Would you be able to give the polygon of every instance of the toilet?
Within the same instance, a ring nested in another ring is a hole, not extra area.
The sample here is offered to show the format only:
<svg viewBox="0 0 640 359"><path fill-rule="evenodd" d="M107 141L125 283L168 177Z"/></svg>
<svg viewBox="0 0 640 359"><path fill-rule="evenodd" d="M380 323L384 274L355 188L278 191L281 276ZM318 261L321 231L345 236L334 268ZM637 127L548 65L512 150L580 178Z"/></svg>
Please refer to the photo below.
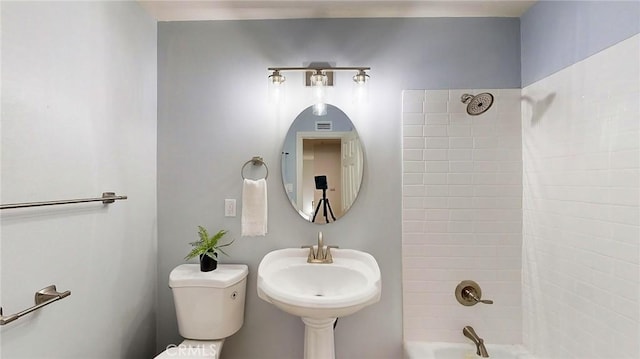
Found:
<svg viewBox="0 0 640 359"><path fill-rule="evenodd" d="M201 272L199 264L182 264L172 270L169 277L169 286L172 290L176 311L179 333L185 339L180 345L169 345L166 350L158 355L155 359L182 358L213 358L218 359L225 339L238 331L243 324L246 288L246 280L248 273L248 265L238 264L218 264L217 269L209 272Z"/></svg>

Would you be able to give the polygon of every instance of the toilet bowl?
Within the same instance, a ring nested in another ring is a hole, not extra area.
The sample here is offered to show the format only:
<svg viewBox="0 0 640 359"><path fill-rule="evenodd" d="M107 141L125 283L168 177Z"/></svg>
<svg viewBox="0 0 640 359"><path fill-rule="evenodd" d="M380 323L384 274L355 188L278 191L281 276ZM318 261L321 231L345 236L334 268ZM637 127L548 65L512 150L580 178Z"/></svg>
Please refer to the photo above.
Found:
<svg viewBox="0 0 640 359"><path fill-rule="evenodd" d="M179 333L185 340L178 345L170 344L166 350L159 354L156 359L178 358L182 359L193 358L211 358L218 359L225 339L238 331L243 326L246 291L246 278L248 274L248 269L247 265L231 264L219 264L216 270L208 272L201 272L199 264L182 264L171 271L169 278L169 285L172 290L176 312Z"/></svg>

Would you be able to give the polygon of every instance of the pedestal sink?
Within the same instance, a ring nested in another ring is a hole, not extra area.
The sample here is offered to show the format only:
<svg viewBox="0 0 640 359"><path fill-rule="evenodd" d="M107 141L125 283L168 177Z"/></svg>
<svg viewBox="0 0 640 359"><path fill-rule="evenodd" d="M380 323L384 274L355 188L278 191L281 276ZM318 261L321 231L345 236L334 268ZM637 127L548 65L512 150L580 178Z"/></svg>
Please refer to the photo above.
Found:
<svg viewBox="0 0 640 359"><path fill-rule="evenodd" d="M333 263L307 263L308 249L288 248L273 251L264 256L258 268L258 296L286 312L301 317L305 325L304 359L335 359L333 324L337 318L352 314L367 306L379 301L381 292L381 280L379 267L375 259L369 253L348 249L332 249Z"/></svg>

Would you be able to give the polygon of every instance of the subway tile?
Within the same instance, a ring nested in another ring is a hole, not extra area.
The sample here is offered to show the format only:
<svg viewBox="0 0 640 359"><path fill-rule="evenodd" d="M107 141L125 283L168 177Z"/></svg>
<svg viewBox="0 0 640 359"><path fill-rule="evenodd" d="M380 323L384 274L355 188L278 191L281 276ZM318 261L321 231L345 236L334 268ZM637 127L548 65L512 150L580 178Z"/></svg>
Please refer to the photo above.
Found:
<svg viewBox="0 0 640 359"><path fill-rule="evenodd" d="M634 150L627 151L618 151L610 153L610 162L611 168L616 169L633 169L640 168L640 151Z"/></svg>
<svg viewBox="0 0 640 359"><path fill-rule="evenodd" d="M448 208L452 209L457 208L471 208L474 199L467 197L449 197L447 202Z"/></svg>
<svg viewBox="0 0 640 359"><path fill-rule="evenodd" d="M424 102L425 100L425 90L403 90L402 95L403 103L408 102Z"/></svg>
<svg viewBox="0 0 640 359"><path fill-rule="evenodd" d="M449 149L448 152L448 159L451 160L455 161L468 160L472 160L472 150L470 149Z"/></svg>
<svg viewBox="0 0 640 359"><path fill-rule="evenodd" d="M421 113L403 113L402 118L403 125L424 125L425 123L425 118L424 114L420 112Z"/></svg>
<svg viewBox="0 0 640 359"><path fill-rule="evenodd" d="M431 102L448 102L449 100L449 90L426 90L426 101Z"/></svg>
<svg viewBox="0 0 640 359"><path fill-rule="evenodd" d="M423 183L426 184L447 184L448 182L446 173L425 173L423 177Z"/></svg>
<svg viewBox="0 0 640 359"><path fill-rule="evenodd" d="M423 151L423 158L426 160L441 160L443 161L448 159L448 151L445 149L427 149Z"/></svg>
<svg viewBox="0 0 640 359"><path fill-rule="evenodd" d="M403 233L424 233L425 231L425 222L423 221L412 221L406 220L408 221L403 221L402 229Z"/></svg>
<svg viewBox="0 0 640 359"><path fill-rule="evenodd" d="M402 204L402 208L405 209L420 209L424 208L424 203L423 198L419 198L403 197Z"/></svg>
<svg viewBox="0 0 640 359"><path fill-rule="evenodd" d="M500 169L501 162L489 161L474 161L473 164L473 172L489 172L493 173L500 172L501 168Z"/></svg>
<svg viewBox="0 0 640 359"><path fill-rule="evenodd" d="M499 139L495 137L491 136L487 136L485 137L474 137L473 140L473 148L478 149L492 149L497 148L499 143Z"/></svg>
<svg viewBox="0 0 640 359"><path fill-rule="evenodd" d="M446 129L446 134L450 137L467 137L471 136L471 127L469 126L455 125L448 125Z"/></svg>
<svg viewBox="0 0 640 359"><path fill-rule="evenodd" d="M424 173L425 171L425 162L423 161L404 161L403 164L403 169L405 173Z"/></svg>
<svg viewBox="0 0 640 359"><path fill-rule="evenodd" d="M449 116L449 120L451 125L471 125L472 123L472 117L465 113L451 113Z"/></svg>
<svg viewBox="0 0 640 359"><path fill-rule="evenodd" d="M419 125L404 125L403 128L403 135L405 138L408 137L423 137L423 126Z"/></svg>
<svg viewBox="0 0 640 359"><path fill-rule="evenodd" d="M430 173L445 173L449 172L449 165L448 161L425 161L426 167L425 172Z"/></svg>
<svg viewBox="0 0 640 359"><path fill-rule="evenodd" d="M403 186L403 196L408 197L420 197L425 196L425 186L421 185L407 185Z"/></svg>
<svg viewBox="0 0 640 359"><path fill-rule="evenodd" d="M444 221L449 220L449 214L450 210L446 209L428 209L426 210L425 211L425 218L430 221Z"/></svg>
<svg viewBox="0 0 640 359"><path fill-rule="evenodd" d="M446 185L426 185L425 188L426 196L431 197L446 197L448 194L448 186Z"/></svg>
<svg viewBox="0 0 640 359"><path fill-rule="evenodd" d="M404 173L403 176L403 183L404 185L408 185L423 184L424 178L423 179L423 174L417 173Z"/></svg>
<svg viewBox="0 0 640 359"><path fill-rule="evenodd" d="M475 174L467 173L448 173L447 178L448 184L453 185L460 185L473 184L474 182L474 178Z"/></svg>
<svg viewBox="0 0 640 359"><path fill-rule="evenodd" d="M432 149L445 149L449 148L449 139L445 137L425 137L424 142L425 140L425 147L423 148Z"/></svg>
<svg viewBox="0 0 640 359"><path fill-rule="evenodd" d="M446 137L447 135L447 126L443 125L425 125L423 129L423 135L426 137Z"/></svg>
<svg viewBox="0 0 640 359"><path fill-rule="evenodd" d="M429 197L424 199L423 204L423 208L428 209L446 209L448 208L447 201L447 197Z"/></svg>
<svg viewBox="0 0 640 359"><path fill-rule="evenodd" d="M473 186L467 185L452 185L448 186L448 192L449 196L456 197L472 197L474 194L474 190Z"/></svg>
<svg viewBox="0 0 640 359"><path fill-rule="evenodd" d="M425 232L428 233L447 233L447 227L449 222L447 221L426 221L425 224Z"/></svg>
<svg viewBox="0 0 640 359"><path fill-rule="evenodd" d="M421 149L425 148L425 141L423 138L415 137L411 138L405 137L403 139L403 149Z"/></svg>
<svg viewBox="0 0 640 359"><path fill-rule="evenodd" d="M423 156L423 150L419 149L406 149L404 150L403 151L403 160L406 161L421 161L424 159Z"/></svg>
<svg viewBox="0 0 640 359"><path fill-rule="evenodd" d="M403 221L424 221L425 219L425 210L423 209L405 209L402 211Z"/></svg>
<svg viewBox="0 0 640 359"><path fill-rule="evenodd" d="M445 125L449 124L449 114L447 113L430 113L426 114L425 124L432 125Z"/></svg>
<svg viewBox="0 0 640 359"><path fill-rule="evenodd" d="M469 161L449 161L449 172L456 173L470 173L474 172L473 166L473 162Z"/></svg>
<svg viewBox="0 0 640 359"><path fill-rule="evenodd" d="M452 148L473 148L473 138L471 137L452 137L450 138L449 139L449 147Z"/></svg>
<svg viewBox="0 0 640 359"><path fill-rule="evenodd" d="M427 113L447 113L448 111L448 102L443 101L431 102L433 101L428 101L424 103L424 112Z"/></svg>
<svg viewBox="0 0 640 359"><path fill-rule="evenodd" d="M422 113L426 111L424 111L423 102L413 101L403 101L403 107L402 109L403 113Z"/></svg>

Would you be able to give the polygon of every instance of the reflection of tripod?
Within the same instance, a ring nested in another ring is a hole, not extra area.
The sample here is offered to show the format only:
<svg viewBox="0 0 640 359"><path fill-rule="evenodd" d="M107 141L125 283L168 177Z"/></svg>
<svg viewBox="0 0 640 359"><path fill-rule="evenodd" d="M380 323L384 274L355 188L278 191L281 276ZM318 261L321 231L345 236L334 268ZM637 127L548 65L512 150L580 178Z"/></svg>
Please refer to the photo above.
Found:
<svg viewBox="0 0 640 359"><path fill-rule="evenodd" d="M319 201L316 207L315 212L312 219L312 222L315 222L316 217L320 208L321 204L323 205L323 214L326 223L329 223L329 219L327 213L327 209L328 209L334 222L336 219L333 213L331 206L327 197L326 196L326 187L321 190L323 191L323 195L321 199Z"/></svg>

